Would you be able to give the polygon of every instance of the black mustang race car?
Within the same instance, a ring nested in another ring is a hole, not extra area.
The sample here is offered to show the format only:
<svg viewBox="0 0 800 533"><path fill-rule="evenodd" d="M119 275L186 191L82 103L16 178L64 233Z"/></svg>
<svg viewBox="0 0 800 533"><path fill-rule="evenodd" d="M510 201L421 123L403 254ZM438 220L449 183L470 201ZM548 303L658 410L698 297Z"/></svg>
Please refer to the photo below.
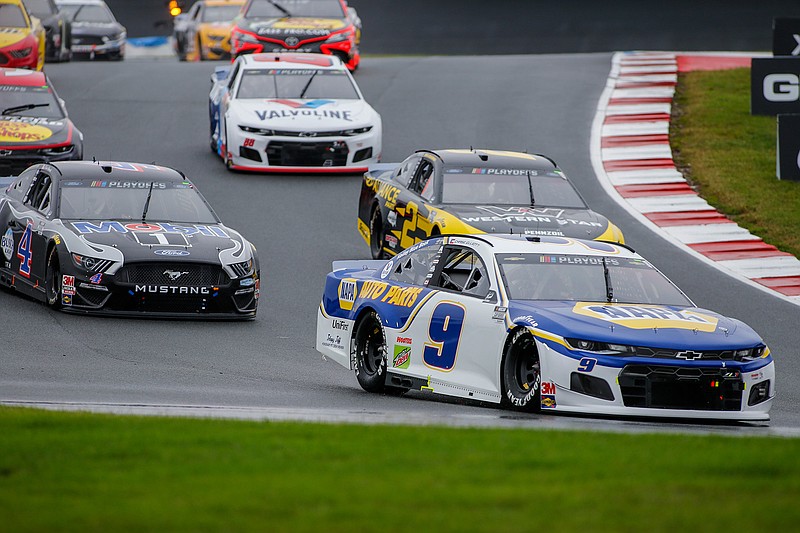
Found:
<svg viewBox="0 0 800 533"><path fill-rule="evenodd" d="M418 151L394 168L371 171L365 174L359 201L358 231L370 246L373 259L389 257L433 235L495 233L572 237L625 243L620 229L604 217L590 210L584 201L554 161L545 156L517 152L471 149Z"/></svg>
<svg viewBox="0 0 800 533"><path fill-rule="evenodd" d="M84 162L80 161L36 165L26 170L10 184L0 199L0 227L6 228L1 244L3 254L0 283L65 311L88 313L189 318L219 318L250 319L255 318L260 289L259 266L254 246L235 231L224 226L191 182L180 172L159 166L116 162Z"/></svg>
<svg viewBox="0 0 800 533"><path fill-rule="evenodd" d="M46 75L42 72L19 69L0 68L0 144L0 176L16 175L31 165L38 162L83 159L83 135L72 123L63 104Z"/></svg>

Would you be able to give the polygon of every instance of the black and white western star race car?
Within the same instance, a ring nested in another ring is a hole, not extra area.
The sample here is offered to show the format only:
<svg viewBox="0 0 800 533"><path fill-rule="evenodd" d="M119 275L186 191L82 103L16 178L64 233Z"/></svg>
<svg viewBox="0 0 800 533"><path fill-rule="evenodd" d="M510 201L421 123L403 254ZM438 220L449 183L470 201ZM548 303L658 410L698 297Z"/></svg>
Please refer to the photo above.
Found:
<svg viewBox="0 0 800 533"><path fill-rule="evenodd" d="M567 237L625 243L621 230L604 216L592 211L555 162L544 155L495 150L471 149L419 150L398 164L384 164L373 166L364 176L360 195L357 224L359 233L370 246L372 257L376 259L389 257L433 235L465 233L476 234L488 233Z"/></svg>
<svg viewBox="0 0 800 533"><path fill-rule="evenodd" d="M54 308L83 313L194 318L250 319L255 317L260 290L259 265L254 246L235 231L223 225L204 198L181 172L160 166L118 162L91 162L77 161L34 165L15 178L0 197L0 227L5 228L1 245L0 284L42 301Z"/></svg>
<svg viewBox="0 0 800 533"><path fill-rule="evenodd" d="M379 161L382 147L382 124L380 115L366 102L349 71L336 56L316 54L283 53L242 55L229 67L218 67L213 75L209 103L211 149L222 157L229 169L238 170L306 173L363 172Z"/></svg>

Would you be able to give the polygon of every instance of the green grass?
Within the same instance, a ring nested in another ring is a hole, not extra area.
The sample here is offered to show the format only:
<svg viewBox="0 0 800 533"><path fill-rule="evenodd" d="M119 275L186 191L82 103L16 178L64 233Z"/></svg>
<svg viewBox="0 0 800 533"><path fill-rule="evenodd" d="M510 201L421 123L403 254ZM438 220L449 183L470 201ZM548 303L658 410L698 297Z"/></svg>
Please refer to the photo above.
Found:
<svg viewBox="0 0 800 533"><path fill-rule="evenodd" d="M750 116L750 68L717 71L700 71L683 74L679 77L670 136L670 140L678 167L682 168L701 196L720 211L767 242L785 251L800 257L800 183L776 179L776 150L777 136L776 117Z"/></svg>
<svg viewBox="0 0 800 533"><path fill-rule="evenodd" d="M0 408L0 526L5 531L286 531L489 531L514 530L573 531L786 531L800 524L800 439L710 436L613 434L580 432L307 424L109 416Z"/></svg>

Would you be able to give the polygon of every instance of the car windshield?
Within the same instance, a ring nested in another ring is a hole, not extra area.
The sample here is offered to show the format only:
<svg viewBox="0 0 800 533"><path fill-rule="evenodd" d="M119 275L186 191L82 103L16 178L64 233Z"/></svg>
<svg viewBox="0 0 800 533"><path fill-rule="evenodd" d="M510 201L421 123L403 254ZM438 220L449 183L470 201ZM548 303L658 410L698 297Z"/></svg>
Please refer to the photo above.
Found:
<svg viewBox="0 0 800 533"><path fill-rule="evenodd" d="M342 6L339 0L254 0L250 6L245 16L247 18L277 18L290 17L329 18L344 18L345 16Z"/></svg>
<svg viewBox="0 0 800 533"><path fill-rule="evenodd" d="M9 85L0 85L0 110L5 117L32 117L54 119L64 119L65 115L52 90L48 86L36 87Z"/></svg>
<svg viewBox="0 0 800 533"><path fill-rule="evenodd" d="M21 28L27 28L27 24L23 13L19 6L14 4L0 4L0 27Z"/></svg>
<svg viewBox="0 0 800 533"><path fill-rule="evenodd" d="M346 72L309 69L247 69L243 72L236 98L243 99L287 98L300 99L359 99L355 86Z"/></svg>
<svg viewBox="0 0 800 533"><path fill-rule="evenodd" d="M144 180L132 181L100 181L85 179L65 179L61 181L60 193L59 218L70 220L141 220L150 190L151 181ZM189 223L217 223L218 220L191 183L154 180L146 215L146 221L153 221Z"/></svg>
<svg viewBox="0 0 800 533"><path fill-rule="evenodd" d="M29 12L36 15L50 15L56 13L56 10L53 9L53 6L49 0L24 0L24 3Z"/></svg>
<svg viewBox="0 0 800 533"><path fill-rule="evenodd" d="M590 256L522 253L518 254L498 254L497 258L503 280L510 298L517 300L544 300L602 302L608 301L607 294L611 292L613 302L685 306L693 305L679 289L644 259L635 258L605 257L605 266L602 257ZM609 292L606 282L606 267L610 288Z"/></svg>
<svg viewBox="0 0 800 533"><path fill-rule="evenodd" d="M60 6L60 10L64 12L75 22L113 23L115 20L112 14L105 6L99 5L90 5L84 4L80 5L70 4Z"/></svg>
<svg viewBox="0 0 800 533"><path fill-rule="evenodd" d="M221 5L219 6L206 6L203 12L202 18L202 22L230 22L237 16L241 8L241 5Z"/></svg>
<svg viewBox="0 0 800 533"><path fill-rule="evenodd" d="M445 167L444 171L442 203L517 205L529 205L585 209L586 205L570 183L561 174L553 172L545 174L535 170L515 169L498 169L463 167Z"/></svg>

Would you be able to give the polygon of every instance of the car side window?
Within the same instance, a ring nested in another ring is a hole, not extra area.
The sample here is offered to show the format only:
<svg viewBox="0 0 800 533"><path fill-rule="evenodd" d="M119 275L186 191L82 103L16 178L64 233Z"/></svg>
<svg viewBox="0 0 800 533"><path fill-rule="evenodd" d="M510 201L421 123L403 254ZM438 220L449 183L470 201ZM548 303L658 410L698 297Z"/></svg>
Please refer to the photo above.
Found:
<svg viewBox="0 0 800 533"><path fill-rule="evenodd" d="M227 86L230 93L232 94L233 89L240 67L241 63L237 62L234 66L232 71L230 72Z"/></svg>
<svg viewBox="0 0 800 533"><path fill-rule="evenodd" d="M441 268L430 284L443 289L481 298L485 298L489 294L490 283L487 269L480 257L475 251L468 248L456 246L446 246L442 254Z"/></svg>
<svg viewBox="0 0 800 533"><path fill-rule="evenodd" d="M419 164L420 157L415 155L408 158L404 161L395 173L394 179L404 187L408 188L412 178Z"/></svg>
<svg viewBox="0 0 800 533"><path fill-rule="evenodd" d="M435 266L434 262L439 252L439 246L434 245L430 245L409 253L396 260L398 262L389 277L393 281L415 285L425 285L425 282Z"/></svg>
<svg viewBox="0 0 800 533"><path fill-rule="evenodd" d="M48 212L50 205L50 192L52 181L49 174L42 172L36 176L33 184L25 198L24 203L37 210L44 212Z"/></svg>
<svg viewBox="0 0 800 533"><path fill-rule="evenodd" d="M429 200L433 198L434 182L432 178L434 174L434 166L432 162L424 158L420 163L416 171L409 187L409 189L415 192L424 198Z"/></svg>
<svg viewBox="0 0 800 533"><path fill-rule="evenodd" d="M33 178L36 174L35 170L29 170L22 173L19 178L10 185L6 192L7 196L21 202L30 188Z"/></svg>

